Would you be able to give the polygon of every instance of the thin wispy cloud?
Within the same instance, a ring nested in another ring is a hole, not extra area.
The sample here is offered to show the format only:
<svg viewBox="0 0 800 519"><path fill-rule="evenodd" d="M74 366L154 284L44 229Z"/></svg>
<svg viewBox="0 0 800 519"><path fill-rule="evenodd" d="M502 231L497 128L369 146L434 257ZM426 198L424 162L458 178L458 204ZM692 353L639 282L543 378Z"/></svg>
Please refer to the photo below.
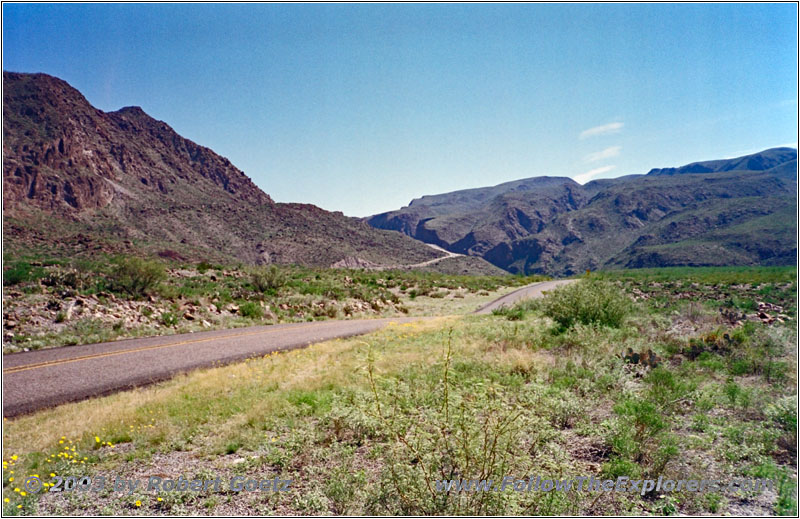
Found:
<svg viewBox="0 0 800 519"><path fill-rule="evenodd" d="M593 177L605 173L609 172L614 169L615 169L616 165L610 165L592 169L582 174L577 175L572 179L579 183L583 184L590 180Z"/></svg>
<svg viewBox="0 0 800 519"><path fill-rule="evenodd" d="M581 132L579 138L584 139L591 137L619 133L625 124L621 122L613 122L607 124L590 128Z"/></svg>
<svg viewBox="0 0 800 519"><path fill-rule="evenodd" d="M615 157L619 155L621 150L621 146L612 146L605 149L601 151L588 154L584 159L585 162L595 162L597 161Z"/></svg>

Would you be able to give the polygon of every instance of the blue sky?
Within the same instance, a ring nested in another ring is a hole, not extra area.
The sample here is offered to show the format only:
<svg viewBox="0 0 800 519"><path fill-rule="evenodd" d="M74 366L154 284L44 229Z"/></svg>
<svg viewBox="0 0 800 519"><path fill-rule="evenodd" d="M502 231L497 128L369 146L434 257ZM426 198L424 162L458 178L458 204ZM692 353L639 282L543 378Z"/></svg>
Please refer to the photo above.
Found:
<svg viewBox="0 0 800 519"><path fill-rule="evenodd" d="M50 73L67 81L105 112L135 104L191 139L227 157L277 201L311 203L352 216L363 216L402 207L415 197L541 175L568 176L580 181L636 173L708 159L731 157L797 141L797 7L791 4L198 4L3 4L3 70Z"/></svg>

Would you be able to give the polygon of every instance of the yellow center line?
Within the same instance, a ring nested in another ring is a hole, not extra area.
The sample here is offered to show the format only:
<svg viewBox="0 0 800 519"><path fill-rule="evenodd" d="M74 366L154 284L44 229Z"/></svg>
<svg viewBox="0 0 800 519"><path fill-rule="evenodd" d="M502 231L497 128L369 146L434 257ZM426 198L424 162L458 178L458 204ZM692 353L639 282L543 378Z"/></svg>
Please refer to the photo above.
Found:
<svg viewBox="0 0 800 519"><path fill-rule="evenodd" d="M18 366L9 368L3 370L4 375L45 367L92 359L152 350L208 341L228 339L270 333L288 330L283 328L277 329L278 328L252 332L246 332L234 334L182 341L168 344L149 346L117 351L87 355L79 357L49 361L34 364ZM312 323L289 328L289 330L307 328L319 323Z"/></svg>

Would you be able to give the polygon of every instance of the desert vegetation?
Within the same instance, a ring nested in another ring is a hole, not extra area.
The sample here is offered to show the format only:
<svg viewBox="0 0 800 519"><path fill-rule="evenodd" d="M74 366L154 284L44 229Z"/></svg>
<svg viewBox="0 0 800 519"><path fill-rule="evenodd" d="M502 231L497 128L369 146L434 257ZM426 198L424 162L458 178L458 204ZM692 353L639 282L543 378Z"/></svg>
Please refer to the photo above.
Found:
<svg viewBox="0 0 800 519"><path fill-rule="evenodd" d="M571 286L488 316L454 316L391 326L369 336L322 343L309 348L194 373L152 387L68 405L6 422L3 433L5 514L136 514L185 513L334 514L666 515L685 514L796 515L797 407L795 270L790 268L744 269L627 271L593 274ZM20 495L14 482L29 474L119 474L144 479L154 471L206 479L242 475L293 480L290 493L174 492ZM757 493L740 486L719 491L626 493L616 492L437 492L436 480L537 476L559 479L579 476L649 478L770 478L775 488Z"/></svg>
<svg viewBox="0 0 800 519"><path fill-rule="evenodd" d="M379 271L313 268L296 266L261 266L221 265L203 261L193 264L126 256L112 256L98 260L25 258L17 260L6 258L3 276L4 320L4 352L9 352L106 341L116 339L285 322L468 312L505 290L546 278L539 276L482 276L450 275L427 271Z"/></svg>

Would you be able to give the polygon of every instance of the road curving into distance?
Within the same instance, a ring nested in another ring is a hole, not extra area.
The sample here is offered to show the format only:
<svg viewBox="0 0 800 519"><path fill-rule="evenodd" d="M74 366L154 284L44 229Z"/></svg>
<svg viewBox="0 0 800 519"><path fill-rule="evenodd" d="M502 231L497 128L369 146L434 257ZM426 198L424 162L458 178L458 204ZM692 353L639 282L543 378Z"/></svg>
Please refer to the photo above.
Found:
<svg viewBox="0 0 800 519"><path fill-rule="evenodd" d="M124 340L3 355L3 416L9 418L62 404L155 383L195 369L222 365L278 351L293 350L328 340L366 334L380 329L392 322L402 323L425 319L425 316L396 318L325 321L283 324ZM528 285L481 308L476 313L490 313L492 309L525 297L540 297L542 292L570 280L561 280Z"/></svg>
<svg viewBox="0 0 800 519"><path fill-rule="evenodd" d="M527 285L496 300L482 307L473 313L481 315L490 314L493 310L498 309L504 306L510 306L520 300L525 299L542 297L544 292L552 290L560 286L574 282L574 279L565 279L561 280L554 280L536 283Z"/></svg>

